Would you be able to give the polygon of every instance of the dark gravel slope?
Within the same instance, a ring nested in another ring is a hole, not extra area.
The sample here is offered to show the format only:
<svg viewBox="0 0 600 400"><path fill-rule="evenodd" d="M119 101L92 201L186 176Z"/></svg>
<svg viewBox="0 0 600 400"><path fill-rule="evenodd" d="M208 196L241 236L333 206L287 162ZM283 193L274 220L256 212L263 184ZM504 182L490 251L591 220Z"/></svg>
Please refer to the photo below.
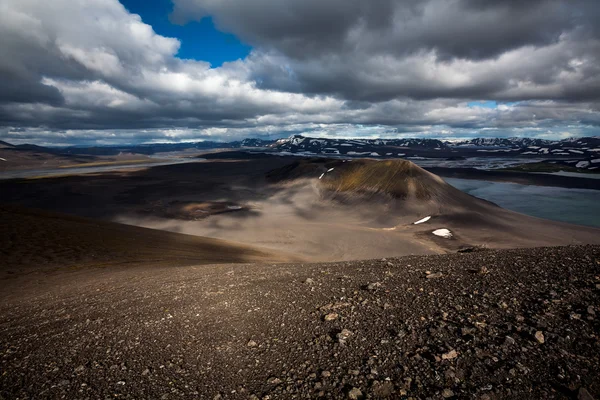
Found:
<svg viewBox="0 0 600 400"><path fill-rule="evenodd" d="M284 265L230 265L183 267L130 267L126 269L52 274L36 280L25 277L4 281L0 293L0 398L167 398L402 398L537 399L558 398L587 399L600 397L600 246L527 249L326 264Z"/></svg>

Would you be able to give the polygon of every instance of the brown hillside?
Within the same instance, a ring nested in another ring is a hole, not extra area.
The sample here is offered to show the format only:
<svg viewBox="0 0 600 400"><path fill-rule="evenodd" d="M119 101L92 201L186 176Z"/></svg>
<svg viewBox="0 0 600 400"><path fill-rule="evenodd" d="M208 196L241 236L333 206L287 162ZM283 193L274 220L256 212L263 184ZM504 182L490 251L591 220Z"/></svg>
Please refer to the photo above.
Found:
<svg viewBox="0 0 600 400"><path fill-rule="evenodd" d="M5 277L33 270L52 270L58 268L76 268L135 263L155 263L179 265L258 262L265 261L290 261L291 259L271 251L262 250L249 246L223 240L175 233L108 222L12 206L0 206L0 219L2 226L0 233L0 274Z"/></svg>

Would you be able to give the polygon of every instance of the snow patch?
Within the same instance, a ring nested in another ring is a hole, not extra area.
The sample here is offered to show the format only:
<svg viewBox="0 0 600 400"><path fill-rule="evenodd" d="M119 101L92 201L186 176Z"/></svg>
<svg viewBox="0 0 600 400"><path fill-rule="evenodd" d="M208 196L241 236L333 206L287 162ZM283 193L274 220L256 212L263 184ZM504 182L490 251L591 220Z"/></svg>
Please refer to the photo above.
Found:
<svg viewBox="0 0 600 400"><path fill-rule="evenodd" d="M446 229L447 228L441 228L443 229L438 229L432 232L434 235L449 239L450 238L453 236L450 230Z"/></svg>
<svg viewBox="0 0 600 400"><path fill-rule="evenodd" d="M431 216L428 216L424 218L417 221L413 223L415 225L423 223L429 221L431 218Z"/></svg>
<svg viewBox="0 0 600 400"><path fill-rule="evenodd" d="M319 180L321 180L325 174L326 173L322 173L319 178Z"/></svg>
<svg viewBox="0 0 600 400"><path fill-rule="evenodd" d="M327 173L332 171L335 169L333 168L329 168L327 171Z"/></svg>
<svg viewBox="0 0 600 400"><path fill-rule="evenodd" d="M590 162L586 161L581 161L576 164L576 168L585 168L589 166L590 164Z"/></svg>
<svg viewBox="0 0 600 400"><path fill-rule="evenodd" d="M5 161L6 163L7 160L3 158L0 158L1 161Z"/></svg>

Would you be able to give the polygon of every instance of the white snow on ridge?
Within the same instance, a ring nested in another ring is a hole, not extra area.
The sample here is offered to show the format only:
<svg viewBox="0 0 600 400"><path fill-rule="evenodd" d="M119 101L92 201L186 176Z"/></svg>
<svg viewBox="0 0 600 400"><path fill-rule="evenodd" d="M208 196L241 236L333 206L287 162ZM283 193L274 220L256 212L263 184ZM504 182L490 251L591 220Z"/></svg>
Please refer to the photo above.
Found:
<svg viewBox="0 0 600 400"><path fill-rule="evenodd" d="M576 168L584 168L589 166L590 162L586 161L581 161L576 164Z"/></svg>
<svg viewBox="0 0 600 400"><path fill-rule="evenodd" d="M591 162L592 163L600 163L600 158L596 159L592 159Z"/></svg>
<svg viewBox="0 0 600 400"><path fill-rule="evenodd" d="M568 151L573 153L580 154L584 154L584 152L582 151L569 149Z"/></svg>
<svg viewBox="0 0 600 400"><path fill-rule="evenodd" d="M321 180L325 174L326 173L322 173L319 178L319 180Z"/></svg>
<svg viewBox="0 0 600 400"><path fill-rule="evenodd" d="M334 168L331 168L326 171L329 172L330 172L334 170Z"/></svg>
<svg viewBox="0 0 600 400"><path fill-rule="evenodd" d="M3 158L0 158L1 161L5 161L6 163L7 160Z"/></svg>
<svg viewBox="0 0 600 400"><path fill-rule="evenodd" d="M415 225L423 223L429 221L431 218L431 216L428 216L424 218L417 221L413 223Z"/></svg>
<svg viewBox="0 0 600 400"><path fill-rule="evenodd" d="M432 232L434 235L449 239L450 238L453 236L450 230L446 229L447 228L441 228L443 229L438 229Z"/></svg>

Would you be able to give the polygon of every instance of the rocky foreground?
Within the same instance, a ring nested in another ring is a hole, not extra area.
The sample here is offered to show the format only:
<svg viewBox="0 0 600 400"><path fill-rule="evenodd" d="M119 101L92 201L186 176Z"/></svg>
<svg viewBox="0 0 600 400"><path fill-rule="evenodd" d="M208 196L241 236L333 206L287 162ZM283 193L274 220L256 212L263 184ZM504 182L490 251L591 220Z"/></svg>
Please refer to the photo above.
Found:
<svg viewBox="0 0 600 400"><path fill-rule="evenodd" d="M396 398L545 399L554 398L591 399L600 397L600 246L527 249L323 264L231 265L185 267L137 266L35 274L4 280L0 292L0 398L160 398L254 399L259 398Z"/></svg>

